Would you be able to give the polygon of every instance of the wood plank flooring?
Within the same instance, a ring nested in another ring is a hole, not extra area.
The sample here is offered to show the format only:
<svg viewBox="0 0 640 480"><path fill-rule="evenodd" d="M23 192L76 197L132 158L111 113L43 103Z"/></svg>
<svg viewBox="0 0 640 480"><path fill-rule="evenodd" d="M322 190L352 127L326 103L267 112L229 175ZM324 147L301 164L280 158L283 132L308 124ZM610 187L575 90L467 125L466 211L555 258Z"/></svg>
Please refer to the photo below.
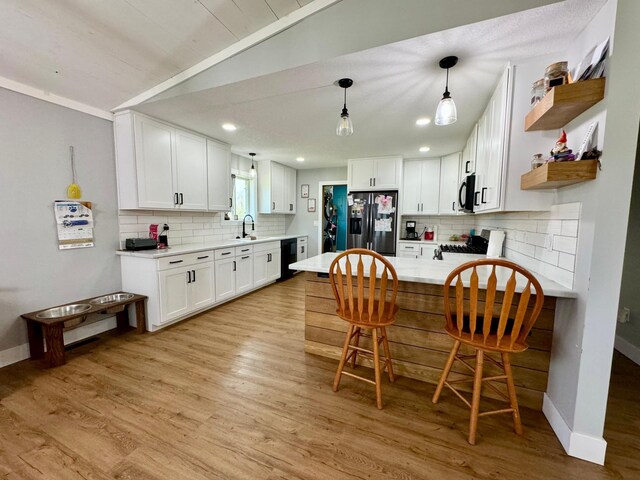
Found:
<svg viewBox="0 0 640 480"><path fill-rule="evenodd" d="M606 466L601 467L566 456L542 413L524 408L522 414L525 431L523 438L512 433L509 415L481 418L477 446L467 445L468 409L446 392L437 406L429 402L435 386L406 378L383 385L384 411L375 409L375 391L370 386L345 377L337 394L330 389L337 362L304 353L304 280L298 277L266 288L154 334L104 334L100 341L69 350L67 365L46 371L29 360L0 370L0 479L482 479L573 479L640 478L637 400L640 393L637 380L640 368L619 357L614 364L623 372L614 376L606 435L609 445Z"/></svg>

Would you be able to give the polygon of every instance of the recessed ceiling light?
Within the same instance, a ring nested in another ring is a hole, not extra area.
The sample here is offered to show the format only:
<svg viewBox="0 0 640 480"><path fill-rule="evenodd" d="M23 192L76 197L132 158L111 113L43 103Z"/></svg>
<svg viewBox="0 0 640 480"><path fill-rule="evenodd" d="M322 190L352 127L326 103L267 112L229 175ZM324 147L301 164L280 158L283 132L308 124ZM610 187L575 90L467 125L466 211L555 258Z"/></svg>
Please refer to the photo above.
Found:
<svg viewBox="0 0 640 480"><path fill-rule="evenodd" d="M419 151L425 153L423 152L427 152L430 151L430 147L426 146L423 146L419 148Z"/></svg>
<svg viewBox="0 0 640 480"><path fill-rule="evenodd" d="M238 128L234 125L230 123L226 123L222 125L222 128L227 131L236 131L237 129Z"/></svg>
<svg viewBox="0 0 640 480"><path fill-rule="evenodd" d="M425 126L431 123L431 119L429 118L423 117L425 118L420 118L416 120L416 125L419 126Z"/></svg>
<svg viewBox="0 0 640 480"><path fill-rule="evenodd" d="M300 162L304 162L305 161L304 157L298 157L297 156L296 161Z"/></svg>

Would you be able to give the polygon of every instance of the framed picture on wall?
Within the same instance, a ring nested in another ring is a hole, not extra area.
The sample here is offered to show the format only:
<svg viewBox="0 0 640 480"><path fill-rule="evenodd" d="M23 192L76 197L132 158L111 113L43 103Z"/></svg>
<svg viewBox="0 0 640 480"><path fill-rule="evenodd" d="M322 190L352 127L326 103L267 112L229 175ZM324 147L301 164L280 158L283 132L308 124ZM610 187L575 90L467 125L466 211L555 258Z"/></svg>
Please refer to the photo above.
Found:
<svg viewBox="0 0 640 480"><path fill-rule="evenodd" d="M309 196L309 184L302 184L301 187L301 198L308 198Z"/></svg>
<svg viewBox="0 0 640 480"><path fill-rule="evenodd" d="M308 201L307 211L310 212L316 212L316 199L314 198L309 198Z"/></svg>

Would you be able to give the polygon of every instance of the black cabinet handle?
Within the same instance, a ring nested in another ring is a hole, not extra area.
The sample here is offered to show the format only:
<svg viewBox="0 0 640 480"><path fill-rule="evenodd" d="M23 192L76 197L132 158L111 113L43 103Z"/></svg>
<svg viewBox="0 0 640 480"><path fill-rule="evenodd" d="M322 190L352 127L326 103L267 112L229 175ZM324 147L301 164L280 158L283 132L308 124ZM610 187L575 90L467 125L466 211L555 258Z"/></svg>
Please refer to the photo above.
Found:
<svg viewBox="0 0 640 480"><path fill-rule="evenodd" d="M231 252L222 252L221 255L227 255L231 254Z"/></svg>
<svg viewBox="0 0 640 480"><path fill-rule="evenodd" d="M199 260L209 258L209 256L207 255L205 256L200 256L196 258Z"/></svg>
<svg viewBox="0 0 640 480"><path fill-rule="evenodd" d="M183 205L184 201L183 200L183 193L179 193L180 201L180 205Z"/></svg>
<svg viewBox="0 0 640 480"><path fill-rule="evenodd" d="M290 211L293 211L293 204L290 204Z"/></svg>
<svg viewBox="0 0 640 480"><path fill-rule="evenodd" d="M233 206L232 197L229 197L230 202L229 203L229 208L232 208Z"/></svg>
<svg viewBox="0 0 640 480"><path fill-rule="evenodd" d="M251 249L242 249L241 252L247 252Z"/></svg>
<svg viewBox="0 0 640 480"><path fill-rule="evenodd" d="M456 201L452 202L452 209L455 213L455 202Z"/></svg>
<svg viewBox="0 0 640 480"><path fill-rule="evenodd" d="M475 206L479 206L478 199L478 195L481 193L477 191L474 194L474 204Z"/></svg>
<svg viewBox="0 0 640 480"><path fill-rule="evenodd" d="M465 173L470 173L469 167L470 165L470 161L466 161L465 166Z"/></svg>
<svg viewBox="0 0 640 480"><path fill-rule="evenodd" d="M374 176L373 181L373 185L375 188L376 184L376 179Z"/></svg>
<svg viewBox="0 0 640 480"><path fill-rule="evenodd" d="M485 199L485 194L488 188L489 187L483 187L481 192L481 203L485 204L486 203L487 203Z"/></svg>
<svg viewBox="0 0 640 480"><path fill-rule="evenodd" d="M250 258L250 256L245 256L240 258L242 259L242 260Z"/></svg>
<svg viewBox="0 0 640 480"><path fill-rule="evenodd" d="M275 202L272 202L272 210L275 210L276 206L275 208Z"/></svg>
<svg viewBox="0 0 640 480"><path fill-rule="evenodd" d="M234 259L233 264L233 271L236 271L236 262Z"/></svg>
<svg viewBox="0 0 640 480"><path fill-rule="evenodd" d="M187 271L186 274L187 272L187 282L188 284L191 283L191 271Z"/></svg>
<svg viewBox="0 0 640 480"><path fill-rule="evenodd" d="M177 205L178 203L178 193L174 193L174 205Z"/></svg>
<svg viewBox="0 0 640 480"><path fill-rule="evenodd" d="M181 263L184 261L182 260L178 260L176 261L170 261L169 264L176 264Z"/></svg>
<svg viewBox="0 0 640 480"><path fill-rule="evenodd" d="M267 255L267 262L270 262L271 260L271 255L269 252Z"/></svg>
<svg viewBox="0 0 640 480"><path fill-rule="evenodd" d="M301 247L301 253L304 253L305 252L304 248L306 247L302 246Z"/></svg>
<svg viewBox="0 0 640 480"><path fill-rule="evenodd" d="M193 277L192 281L195 282L196 280L196 272L197 271L193 270L192 269Z"/></svg>

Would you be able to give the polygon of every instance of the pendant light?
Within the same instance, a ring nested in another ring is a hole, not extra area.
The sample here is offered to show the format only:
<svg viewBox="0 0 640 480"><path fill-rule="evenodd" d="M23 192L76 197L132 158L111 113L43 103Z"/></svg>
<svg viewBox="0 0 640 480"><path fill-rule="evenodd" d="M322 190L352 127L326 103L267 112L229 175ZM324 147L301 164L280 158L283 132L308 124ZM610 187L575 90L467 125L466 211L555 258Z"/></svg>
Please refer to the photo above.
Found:
<svg viewBox="0 0 640 480"><path fill-rule="evenodd" d="M440 101L437 107L435 118L435 124L439 126L447 125L455 123L457 119L457 112L455 104L448 90L448 77L449 69L455 66L458 61L458 57L454 56L449 56L440 60L439 66L447 71L446 78L446 84L442 99Z"/></svg>
<svg viewBox="0 0 640 480"><path fill-rule="evenodd" d="M338 81L338 86L344 89L344 104L338 123L336 130L336 134L339 136L347 136L353 134L353 125L348 112L346 104L346 90L353 85L353 80L348 78L343 78Z"/></svg>
<svg viewBox="0 0 640 480"><path fill-rule="evenodd" d="M256 177L257 172L254 165L254 158L256 154L257 153L249 153L250 157L251 155L252 162L250 172L251 177Z"/></svg>

